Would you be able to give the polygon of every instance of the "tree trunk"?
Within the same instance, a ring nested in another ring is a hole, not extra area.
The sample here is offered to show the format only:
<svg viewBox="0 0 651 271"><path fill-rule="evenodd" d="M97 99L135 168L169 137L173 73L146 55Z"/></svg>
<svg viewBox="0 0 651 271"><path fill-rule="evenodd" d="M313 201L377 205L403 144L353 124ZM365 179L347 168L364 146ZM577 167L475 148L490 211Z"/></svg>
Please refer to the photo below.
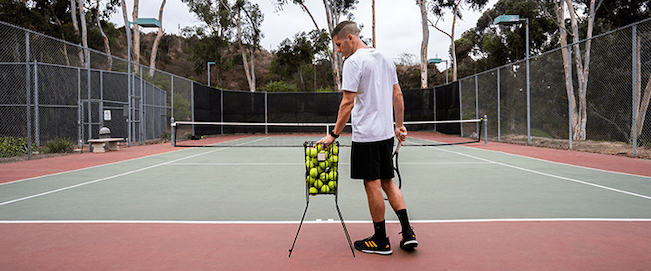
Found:
<svg viewBox="0 0 651 271"><path fill-rule="evenodd" d="M637 80L638 83L635 90L636 94L636 98L634 102L635 108L632 109L637 114L636 118L636 122L632 122L632 125L630 135L630 141L635 136L639 137L642 133L643 126L645 121L646 114L651 98L651 76L646 84L644 92L644 96L642 98L641 83L641 65L640 42L640 37L637 37L637 52L635 52L636 56L637 66L637 70L634 72L639 80Z"/></svg>
<svg viewBox="0 0 651 271"><path fill-rule="evenodd" d="M140 61L140 35L139 26L136 24L133 29L133 48L135 56L134 73L138 73L138 69ZM134 6L132 14L132 20L137 23L138 16L138 12L139 0L134 0Z"/></svg>
<svg viewBox="0 0 651 271"><path fill-rule="evenodd" d="M421 88L428 88L428 66L427 68L428 60L428 50L429 32L427 16L427 11L426 4L425 0L418 0L417 3L420 8L422 24L422 38L420 54L421 83Z"/></svg>
<svg viewBox="0 0 651 271"><path fill-rule="evenodd" d="M572 117L572 121L571 125L573 137L571 138L576 139L576 135L580 129L579 128L579 117L577 109L574 91L573 86L570 81L572 75L570 71L570 65L572 65L568 47L567 46L567 34L564 26L565 22L565 12L564 5L562 1L560 3L555 1L556 16L560 31L560 44L562 48L563 64L565 73L566 89L568 100L569 105Z"/></svg>
<svg viewBox="0 0 651 271"><path fill-rule="evenodd" d="M316 30L319 30L319 28L316 22L316 21L307 7L304 3L305 2L301 2L300 4L303 10L308 13L309 16L312 20L315 26Z"/></svg>
<svg viewBox="0 0 651 271"><path fill-rule="evenodd" d="M84 58L85 68L90 68L90 63L89 59L86 58L89 57L88 50L87 28L86 18L85 17L84 4L84 0L79 0L78 6L79 10L80 19L81 19L82 41Z"/></svg>
<svg viewBox="0 0 651 271"><path fill-rule="evenodd" d="M332 43L333 47L333 51L331 55L331 62L333 69L333 77L335 85L335 91L341 91L341 70L343 65L343 61L340 53L336 52L336 46L333 39ZM326 17L328 25L329 30L330 34L334 28L335 28L339 21L339 14L336 14L331 5L329 0L323 0L326 13Z"/></svg>
<svg viewBox="0 0 651 271"><path fill-rule="evenodd" d="M104 42L105 48L105 52L107 55L107 60L108 66L107 70L112 70L112 65L113 59L111 55L109 40L108 39L102 28L99 13L99 1L98 4L96 11L97 19L97 25Z"/></svg>
<svg viewBox="0 0 651 271"><path fill-rule="evenodd" d="M158 30L157 35L153 43L152 48L150 60L150 64L149 75L151 77L153 77L155 72L156 66L156 60L158 48L161 39L163 35L162 23L163 21L163 13L164 7L166 3L166 0L163 0L161 6L159 10L159 20L161 24L161 26Z"/></svg>
<svg viewBox="0 0 651 271"><path fill-rule="evenodd" d="M570 16L573 35L574 47L578 81L579 85L579 117L578 130L574 135L574 139L579 140L585 140L587 136L586 128L587 124L587 91L589 75L590 53L591 49L592 33L596 10L595 5L595 0L591 0L589 6L589 13L584 55L582 59L579 41L579 31L577 14L572 2L572 0L566 0L566 2Z"/></svg>
<svg viewBox="0 0 651 271"><path fill-rule="evenodd" d="M70 0L71 4L71 14L73 26L75 33L78 37L82 36L80 32L77 15L77 0ZM78 52L79 64L80 66L84 66L84 61L83 50L79 50Z"/></svg>
<svg viewBox="0 0 651 271"><path fill-rule="evenodd" d="M238 7L238 11L236 20L237 30L237 38L239 43L239 47L243 62L243 64L248 85L249 85L249 89L251 92L255 92L255 86L252 80L251 71L250 73L247 57L246 50L244 45L242 41L241 18L241 8L243 7Z"/></svg>
<svg viewBox="0 0 651 271"><path fill-rule="evenodd" d="M70 61L68 56L67 47L67 43L61 43L62 45L62 49L61 51L65 59L67 67L68 66L70 66ZM59 27L62 27L62 23L61 22L55 14L54 17L55 21ZM65 35L62 31L62 39L65 40ZM54 14L53 10L52 13Z"/></svg>
<svg viewBox="0 0 651 271"><path fill-rule="evenodd" d="M458 15L458 10L462 1L458 0L458 1L455 5L453 13L453 19L450 38L451 38L451 50L453 61L452 59L453 65L453 81L457 81L457 73L458 67L457 63L456 48L454 41L454 37L456 24L456 20Z"/></svg>

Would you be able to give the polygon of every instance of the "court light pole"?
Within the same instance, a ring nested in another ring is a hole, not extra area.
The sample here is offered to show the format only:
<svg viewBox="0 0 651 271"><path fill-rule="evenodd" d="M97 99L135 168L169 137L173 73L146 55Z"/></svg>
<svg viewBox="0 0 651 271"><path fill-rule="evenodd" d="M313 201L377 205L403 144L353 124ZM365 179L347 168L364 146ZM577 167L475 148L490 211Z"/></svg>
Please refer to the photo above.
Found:
<svg viewBox="0 0 651 271"><path fill-rule="evenodd" d="M443 60L439 58L433 58L428 60L428 63L439 64L437 63L445 62L446 64L445 72L446 74L446 84L448 84L448 60Z"/></svg>
<svg viewBox="0 0 651 271"><path fill-rule="evenodd" d="M529 61L530 63L529 34L529 22L528 18L521 19L518 15L500 15L494 20L494 24L499 25L510 25L518 23L524 23L526 30L526 90L527 112L527 139L528 145L531 145L531 140L530 109L530 68Z"/></svg>
<svg viewBox="0 0 651 271"><path fill-rule="evenodd" d="M132 135L132 84L131 76L132 78L131 67L131 26L132 24L143 27L156 28L160 28L161 24L159 20L154 18L138 18L135 22L127 21L126 31L127 35L127 42L128 50L127 59L128 69L127 68L128 75L128 105L128 138L127 145L130 146L133 138ZM140 121L142 122L142 118Z"/></svg>
<svg viewBox="0 0 651 271"><path fill-rule="evenodd" d="M214 65L217 63L215 62L207 62L207 70L208 76L207 74L208 84L207 84L210 88L210 75L211 77L210 69L210 65Z"/></svg>

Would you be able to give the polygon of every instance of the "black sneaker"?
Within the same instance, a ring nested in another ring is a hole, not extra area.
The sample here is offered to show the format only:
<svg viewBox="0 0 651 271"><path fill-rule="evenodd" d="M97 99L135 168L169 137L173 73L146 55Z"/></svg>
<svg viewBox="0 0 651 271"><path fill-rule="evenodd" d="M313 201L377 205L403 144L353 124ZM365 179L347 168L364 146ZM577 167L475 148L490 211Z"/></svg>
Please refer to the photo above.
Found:
<svg viewBox="0 0 651 271"><path fill-rule="evenodd" d="M362 240L355 241L354 245L356 249L362 252L367 253L373 253L383 255L391 255L393 251L391 248L388 236L384 242L379 242L373 238L375 237L373 236Z"/></svg>
<svg viewBox="0 0 651 271"><path fill-rule="evenodd" d="M408 233L402 232L401 231L402 236L402 240L400 241L400 245L401 249L408 251L412 251L418 246L418 242L416 239L414 231L413 233L413 228L411 228Z"/></svg>

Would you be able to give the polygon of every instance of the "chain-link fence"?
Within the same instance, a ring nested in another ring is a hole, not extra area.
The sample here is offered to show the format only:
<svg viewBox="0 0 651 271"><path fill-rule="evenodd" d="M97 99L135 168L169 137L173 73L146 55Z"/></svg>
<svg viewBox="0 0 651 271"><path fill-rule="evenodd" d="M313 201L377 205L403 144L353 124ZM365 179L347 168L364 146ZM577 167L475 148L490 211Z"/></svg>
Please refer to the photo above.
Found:
<svg viewBox="0 0 651 271"><path fill-rule="evenodd" d="M100 127L109 127L112 137L124 137L129 144L141 144L148 140L164 137L169 131L170 118L174 112L173 95L181 102L177 111L182 113L191 111L188 101L192 98L184 94L189 92L181 85L190 86L189 80L158 71L150 72L146 67L137 65L130 77L127 71L127 61L122 59L37 33L0 22L0 106L0 137L20 139L27 143L28 153L31 159L32 148L42 146L50 140L59 139L66 140L81 147L87 145L88 139L98 138ZM178 94L174 94L174 85L181 86Z"/></svg>
<svg viewBox="0 0 651 271"><path fill-rule="evenodd" d="M299 122L313 122L317 119L300 116L288 104L305 107L314 107L318 94L252 93L222 90L207 98L195 98L195 87L204 88L190 80L140 65L134 65L131 76L126 60L0 22L0 137L17 137L31 143L27 147L40 146L53 138L66 138L81 146L97 136L102 126L110 127L113 137L125 137L129 144L141 144L148 140L166 136L172 121L189 121L202 120L272 122L289 119ZM528 61L516 62L459 80L459 116L465 119L475 119L487 115L489 137L493 140L618 154L625 153L650 159L651 128L646 117L651 91L651 20L647 20L595 37L591 41L591 57L586 92L581 94L579 73L574 62L575 46L568 46L566 53L562 47L533 57ZM438 89L404 91L408 120L437 120ZM327 113L336 109L337 94L322 94L327 97ZM460 132L465 136L473 136L477 124L464 124ZM586 40L579 44L582 59ZM574 95L568 95L567 85L571 85ZM573 76L566 81L566 71ZM564 59L572 64L565 67ZM315 112L320 117L324 112ZM323 118L333 117L328 113Z"/></svg>
<svg viewBox="0 0 651 271"><path fill-rule="evenodd" d="M527 80L527 60L520 61L465 78L460 80L461 107L463 119L476 118L487 115L489 122L489 136L493 140L541 146L644 157L651 158L651 122L646 117L651 91L651 20L645 20L638 23L591 38L590 66L578 71L576 63L576 47L572 44L568 46L566 52L561 48L531 57L529 63L529 80ZM585 50L588 40L578 43L581 58L585 67ZM586 92L581 92L582 77L587 80ZM568 85L572 85L573 95L568 95ZM571 77L566 80L566 68Z"/></svg>

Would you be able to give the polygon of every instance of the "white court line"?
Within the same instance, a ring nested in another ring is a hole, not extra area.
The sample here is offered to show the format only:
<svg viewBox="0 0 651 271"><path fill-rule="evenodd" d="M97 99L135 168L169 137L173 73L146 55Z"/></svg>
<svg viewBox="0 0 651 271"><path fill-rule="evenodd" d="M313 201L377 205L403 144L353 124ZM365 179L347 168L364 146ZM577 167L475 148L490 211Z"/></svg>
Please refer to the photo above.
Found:
<svg viewBox="0 0 651 271"><path fill-rule="evenodd" d="M471 155L435 147L431 147L431 148L446 152L460 155L495 164L516 169L532 173L550 177L568 181L600 188L612 191L629 195L643 198L651 200L651 196L648 196L627 191L609 187L588 182L569 178L537 171L516 166L503 163L482 158Z"/></svg>
<svg viewBox="0 0 651 271"><path fill-rule="evenodd" d="M301 221L205 221L162 220L161 220L3 220L0 224L198 224L217 225L240 224L299 224ZM508 219L454 219L432 220L411 220L410 223L479 223L512 222L651 222L651 218L526 218L522 219L512 218ZM323 224L336 223L340 225L341 221L337 219L318 219L314 220L305 220L303 224ZM371 224L372 220L343 220L347 224ZM386 223L391 224L399 224L399 220L387 220Z"/></svg>
<svg viewBox="0 0 651 271"><path fill-rule="evenodd" d="M588 167L584 166L575 165L561 162L557 162L538 158L531 157L523 155L515 154L501 151L497 151L475 148L478 150L489 152L496 152L501 153L507 155L526 158L539 161L550 163L554 164L567 166L574 167L591 170L609 173L616 174L618 174L630 176L651 179L651 177L642 175L615 171Z"/></svg>
<svg viewBox="0 0 651 271"><path fill-rule="evenodd" d="M290 165L294 166L299 165L304 165L304 163L176 163L172 165L191 166L251 166L284 165ZM492 164L488 162L401 162L400 165L462 165L475 164L473 165L480 164ZM351 163L338 163L338 165L348 165Z"/></svg>
<svg viewBox="0 0 651 271"><path fill-rule="evenodd" d="M100 167L117 164L128 162L141 159L167 154L175 152L190 150L190 148L186 149L182 149L173 151L149 155L116 162L99 165L78 169L67 171L55 173L39 176L23 179L2 183L0 183L0 186L17 183L27 181L43 178L47 177L54 176L81 171Z"/></svg>
<svg viewBox="0 0 651 271"><path fill-rule="evenodd" d="M228 149L227 147L221 148L211 151L197 154L185 157L162 163L157 164L143 168L122 173L107 177L86 182L45 192L29 196L7 201L0 203L0 207L1 206L25 200L42 196L75 188L90 184L104 181L112 179L147 170L180 161L212 153L223 150ZM262 138L258 140L265 139ZM252 141L251 143L256 141Z"/></svg>

